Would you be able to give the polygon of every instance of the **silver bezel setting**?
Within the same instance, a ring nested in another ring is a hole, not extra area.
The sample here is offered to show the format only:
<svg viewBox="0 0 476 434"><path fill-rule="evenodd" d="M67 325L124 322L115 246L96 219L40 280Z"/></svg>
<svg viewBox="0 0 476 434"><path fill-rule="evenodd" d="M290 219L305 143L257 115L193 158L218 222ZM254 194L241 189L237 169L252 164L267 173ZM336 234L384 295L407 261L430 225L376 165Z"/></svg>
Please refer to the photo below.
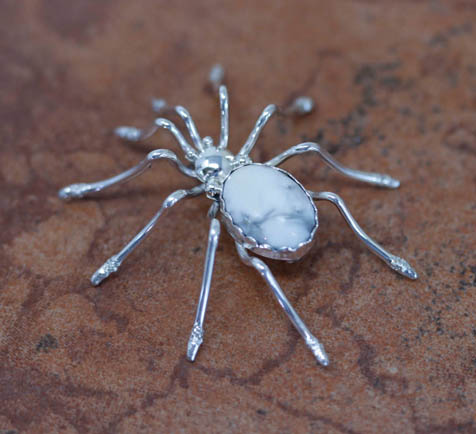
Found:
<svg viewBox="0 0 476 434"><path fill-rule="evenodd" d="M308 192L298 180L288 172L280 168L274 167L259 163L252 163L239 166L231 171L223 181L223 187L220 196L220 209L223 222L234 239L246 248L255 253L265 257L278 260L295 261L299 260L311 248L315 233L319 225L317 208L314 203L312 198ZM267 168L279 171L291 179L300 187L307 197L314 212L314 225L309 237L306 241L301 243L295 248L286 247L278 249L266 243L260 243L254 238L245 234L241 228L235 224L232 217L226 209L225 202L223 195L223 189L227 181L233 174L237 170L250 165L263 166Z"/></svg>

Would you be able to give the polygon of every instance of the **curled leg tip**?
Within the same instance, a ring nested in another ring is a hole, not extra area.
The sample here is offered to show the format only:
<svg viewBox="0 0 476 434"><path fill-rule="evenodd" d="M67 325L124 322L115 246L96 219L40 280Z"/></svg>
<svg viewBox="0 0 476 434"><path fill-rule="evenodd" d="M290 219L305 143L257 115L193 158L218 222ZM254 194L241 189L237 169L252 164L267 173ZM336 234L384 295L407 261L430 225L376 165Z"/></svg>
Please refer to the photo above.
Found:
<svg viewBox="0 0 476 434"><path fill-rule="evenodd" d="M136 141L140 139L141 135L141 130L135 127L127 126L120 126L116 128L115 127L114 134L117 136L122 139L128 140L131 141Z"/></svg>
<svg viewBox="0 0 476 434"><path fill-rule="evenodd" d="M406 277L410 279L414 280L418 278L418 274L417 273L410 265L407 261L402 258L395 256L394 255L390 261L389 265L393 270Z"/></svg>
<svg viewBox="0 0 476 434"><path fill-rule="evenodd" d="M107 277L102 270L97 270L92 276L90 280L92 285L95 286L97 286Z"/></svg>
<svg viewBox="0 0 476 434"><path fill-rule="evenodd" d="M217 89L224 82L225 72L224 67L220 64L214 64L210 70L209 75L209 81L212 85L214 87Z"/></svg>
<svg viewBox="0 0 476 434"><path fill-rule="evenodd" d="M329 364L329 359L327 354L324 349L323 345L314 337L312 337L307 343L308 347L310 348L318 363L322 365L323 366L328 366Z"/></svg>
<svg viewBox="0 0 476 434"><path fill-rule="evenodd" d="M395 189L400 187L400 181L396 179L389 177L389 179L387 187L390 188Z"/></svg>
<svg viewBox="0 0 476 434"><path fill-rule="evenodd" d="M187 348L187 359L192 363L195 359L199 349L203 341L203 328L199 324L195 323L192 330L189 340Z"/></svg>
<svg viewBox="0 0 476 434"><path fill-rule="evenodd" d="M58 193L58 197L62 200L69 201L67 200L83 198L84 194L88 192L88 184L72 184L61 189Z"/></svg>
<svg viewBox="0 0 476 434"><path fill-rule="evenodd" d="M168 107L168 105L165 99L159 98L154 98L151 100L151 104L153 111L159 114L162 114Z"/></svg>
<svg viewBox="0 0 476 434"><path fill-rule="evenodd" d="M315 102L311 97L305 96L300 96L295 99L291 105L286 111L287 113L298 116L304 116L310 114L314 110L315 106Z"/></svg>
<svg viewBox="0 0 476 434"><path fill-rule="evenodd" d="M115 257L111 257L93 274L91 278L91 282L93 286L97 286L104 280L112 274L112 273L117 271L120 265L120 264Z"/></svg>
<svg viewBox="0 0 476 434"><path fill-rule="evenodd" d="M384 174L374 174L374 179L373 183L378 186L391 189L395 189L399 187L400 185L400 181L388 175Z"/></svg>
<svg viewBox="0 0 476 434"><path fill-rule="evenodd" d="M58 195L59 199L66 201L71 199L71 193L69 187L65 187L58 191Z"/></svg>

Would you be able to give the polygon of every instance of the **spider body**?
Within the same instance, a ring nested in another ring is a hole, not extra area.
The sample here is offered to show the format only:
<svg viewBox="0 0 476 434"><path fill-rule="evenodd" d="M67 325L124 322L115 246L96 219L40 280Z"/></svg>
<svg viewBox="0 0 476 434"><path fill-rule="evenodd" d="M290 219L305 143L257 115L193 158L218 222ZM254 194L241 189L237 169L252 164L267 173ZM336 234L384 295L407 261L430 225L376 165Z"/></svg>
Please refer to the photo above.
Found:
<svg viewBox="0 0 476 434"><path fill-rule="evenodd" d="M220 221L216 218L219 210L224 224L234 239L238 255L244 263L259 272L319 363L325 366L330 362L322 345L306 326L286 297L267 265L259 258L248 253L251 252L267 258L290 261L298 260L309 250L318 226L318 215L314 200L329 201L336 206L355 234L369 249L395 271L411 279L417 279L417 274L405 260L388 252L365 233L352 216L343 200L334 193L308 191L294 176L277 166L290 157L303 154L315 154L331 167L349 178L386 188L398 188L399 182L387 175L351 169L340 164L316 143L307 142L294 146L264 163L254 163L249 155L267 121L278 110L275 105L267 106L258 119L248 138L238 153L234 155L226 149L228 144L228 94L225 86L221 85L219 91L221 118L220 138L216 147L210 137L201 138L193 121L187 110L180 106L174 108L186 125L194 146L190 144L172 122L163 118L158 118L150 129L142 130L132 127L120 127L115 130L118 136L129 141L138 141L150 137L160 129L167 129L173 134L190 164L184 164L174 152L166 149L158 149L149 153L145 159L136 166L120 174L99 182L74 184L61 189L58 194L64 200L84 197L136 177L151 167L154 162L164 160L171 162L185 175L198 180L199 184L191 189L179 189L168 196L148 224L120 251L109 258L91 277L92 284L97 285L118 270L124 260L142 241L150 232L165 211L185 198L205 194L213 201L208 214L211 220L202 282L197 311L187 349L187 356L190 361L194 361L203 339L205 314L210 291L214 263L220 232ZM307 113L313 106L311 98L300 97L294 102L294 114ZM158 111L163 111L167 104L162 100L155 100L154 105Z"/></svg>
<svg viewBox="0 0 476 434"><path fill-rule="evenodd" d="M311 197L303 186L289 173L282 169L261 164L254 163L241 166L230 173L225 180L220 198L222 218L229 232L237 242L256 254L273 259L292 261L300 259L309 249L318 226L318 220L317 209Z"/></svg>

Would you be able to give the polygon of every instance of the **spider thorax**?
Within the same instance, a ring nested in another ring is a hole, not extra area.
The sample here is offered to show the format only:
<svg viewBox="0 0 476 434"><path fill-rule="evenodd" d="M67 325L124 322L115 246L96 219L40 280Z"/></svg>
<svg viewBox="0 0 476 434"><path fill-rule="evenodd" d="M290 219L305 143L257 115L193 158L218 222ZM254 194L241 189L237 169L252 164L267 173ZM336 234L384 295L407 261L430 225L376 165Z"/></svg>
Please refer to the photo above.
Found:
<svg viewBox="0 0 476 434"><path fill-rule="evenodd" d="M235 160L233 154L225 150L220 150L214 147L209 147L203 151L195 161L195 172L199 179L207 185L207 195L210 197L216 197L220 193L223 182L235 166Z"/></svg>

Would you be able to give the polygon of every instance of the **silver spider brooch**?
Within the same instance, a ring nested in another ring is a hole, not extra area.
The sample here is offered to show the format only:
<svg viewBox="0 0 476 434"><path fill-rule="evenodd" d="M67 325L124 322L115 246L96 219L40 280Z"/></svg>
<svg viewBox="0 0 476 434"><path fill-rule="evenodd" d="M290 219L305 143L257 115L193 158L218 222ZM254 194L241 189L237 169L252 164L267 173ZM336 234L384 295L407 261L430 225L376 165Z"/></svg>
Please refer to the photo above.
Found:
<svg viewBox="0 0 476 434"><path fill-rule="evenodd" d="M169 160L185 175L198 180L199 184L191 189L179 189L168 196L158 211L144 228L120 251L108 259L92 276L91 283L96 286L118 269L126 258L144 239L156 224L163 212L185 198L194 197L204 193L213 202L208 213L211 220L201 289L197 311L187 349L187 359L194 361L203 339L205 314L208 300L216 251L220 233L220 223L217 217L219 211L223 223L234 240L239 257L247 265L255 268L269 286L277 300L320 364L328 366L329 359L322 345L306 326L288 300L265 262L251 253L276 260L295 261L301 258L310 248L318 226L318 214L314 201L328 201L335 205L357 237L376 255L395 271L411 279L417 279L417 273L405 260L388 252L366 234L353 217L342 199L336 193L308 191L291 173L277 167L288 158L306 153L314 153L333 169L350 178L381 187L393 189L399 187L399 181L385 174L366 172L344 167L316 143L307 142L296 145L264 163L254 163L249 155L269 118L278 111L277 106L272 104L267 106L259 117L247 140L235 156L227 150L229 131L228 122L229 114L227 89L223 84L223 71L219 65L213 68L210 74L210 81L219 94L221 125L219 141L216 147L211 137L201 137L188 111L179 105L173 108L184 122L194 146L190 144L172 122L163 118L157 118L150 129L142 130L127 126L118 127L115 131L120 138L135 142L149 138L160 129L168 129L176 139L189 163L184 165L175 153L167 149L157 149L152 151L136 166L111 178L99 182L73 184L59 190L59 197L64 200L82 198L133 178L145 172L156 160ZM299 97L287 111L294 114L306 114L312 110L313 102L309 97ZM164 112L168 107L164 100L153 100L155 111Z"/></svg>

